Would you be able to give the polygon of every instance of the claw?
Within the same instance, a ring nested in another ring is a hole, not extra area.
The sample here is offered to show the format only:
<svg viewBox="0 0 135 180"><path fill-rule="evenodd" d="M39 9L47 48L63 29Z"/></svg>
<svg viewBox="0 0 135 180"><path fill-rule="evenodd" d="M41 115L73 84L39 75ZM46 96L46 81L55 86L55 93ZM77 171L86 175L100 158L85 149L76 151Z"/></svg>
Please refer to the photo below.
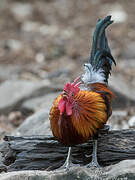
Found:
<svg viewBox="0 0 135 180"><path fill-rule="evenodd" d="M81 165L77 164L73 164L71 161L71 147L69 147L68 154L67 158L64 164L59 168L57 169L62 170L64 169L68 172L69 171L71 167L76 167Z"/></svg>
<svg viewBox="0 0 135 180"><path fill-rule="evenodd" d="M98 163L99 162L95 162L93 161L85 166L88 168L94 167L98 168L102 168L101 167Z"/></svg>
<svg viewBox="0 0 135 180"><path fill-rule="evenodd" d="M92 160L90 163L85 166L85 167L89 168L93 167L100 168L102 167L98 164L97 157L97 140L94 140L93 143L93 147Z"/></svg>

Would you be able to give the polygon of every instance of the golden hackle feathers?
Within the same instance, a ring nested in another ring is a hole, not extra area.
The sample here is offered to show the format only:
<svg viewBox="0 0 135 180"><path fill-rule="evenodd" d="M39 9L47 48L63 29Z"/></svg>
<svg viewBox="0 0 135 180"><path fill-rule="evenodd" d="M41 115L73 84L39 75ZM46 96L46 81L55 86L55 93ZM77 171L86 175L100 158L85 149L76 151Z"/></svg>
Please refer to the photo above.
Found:
<svg viewBox="0 0 135 180"><path fill-rule="evenodd" d="M61 126L61 123L65 123L60 121L63 120L61 121L65 121L65 118L62 119L62 116L65 116L66 118L67 123L70 123L69 128L68 126L70 133L65 136L70 136L70 134L78 134L78 138L80 138L80 142L79 139L77 142L82 143L82 141L86 141L90 138L95 137L93 136L97 134L98 130L99 129L103 128L103 127L107 120L106 107L104 100L101 95L95 92L89 91L79 91L77 95L75 97L75 104L73 108L73 112L71 116L67 117L65 115L60 116L60 113L58 107L58 103L62 97L60 94L55 100L52 107L50 112L50 116L51 128L54 135L54 136L58 138L58 140L62 142L65 135L63 132L67 131L66 127ZM65 130L61 129L65 127ZM74 142L75 145L77 143L75 142Z"/></svg>
<svg viewBox="0 0 135 180"><path fill-rule="evenodd" d="M86 91L81 91L77 94L76 99L77 105L79 109L79 110L74 109L73 112L72 118L72 122L78 133L81 134L85 138L91 137L95 134L97 133L97 129L101 128L106 122L106 118L107 119L105 111L106 111L106 107L103 99L98 93Z"/></svg>

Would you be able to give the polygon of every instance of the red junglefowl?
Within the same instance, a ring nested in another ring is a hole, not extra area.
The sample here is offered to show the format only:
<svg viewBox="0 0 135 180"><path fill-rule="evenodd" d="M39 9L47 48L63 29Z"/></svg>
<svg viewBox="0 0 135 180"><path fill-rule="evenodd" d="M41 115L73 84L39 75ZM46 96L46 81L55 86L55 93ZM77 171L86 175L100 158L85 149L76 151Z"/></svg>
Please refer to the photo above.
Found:
<svg viewBox="0 0 135 180"><path fill-rule="evenodd" d="M65 84L63 91L58 97L54 100L53 105L50 111L50 119L51 129L53 134L57 139L61 143L69 147L68 156L65 163L63 167L64 167L68 170L71 164L70 159L71 150L71 146L87 142L89 139L93 139L93 147L92 162L86 166L89 167L94 166L99 167L96 154L97 152L97 135L101 129L103 129L108 126L105 125L112 112L112 108L111 106L112 100L114 96L107 86L108 82L108 78L111 70L112 62L116 65L115 61L112 56L107 40L105 33L106 27L112 23L111 16L107 16L107 17L98 21L96 27L94 34L91 55L88 64L85 64L85 72L81 78L77 78L73 83L69 83ZM80 83L83 88L80 90Z"/></svg>

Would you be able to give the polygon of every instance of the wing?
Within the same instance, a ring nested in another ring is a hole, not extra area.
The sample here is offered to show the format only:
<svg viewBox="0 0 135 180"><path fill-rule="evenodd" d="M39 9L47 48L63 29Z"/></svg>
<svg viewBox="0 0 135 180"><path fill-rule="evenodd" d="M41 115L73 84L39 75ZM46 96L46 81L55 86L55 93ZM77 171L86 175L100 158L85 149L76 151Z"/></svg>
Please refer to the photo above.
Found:
<svg viewBox="0 0 135 180"><path fill-rule="evenodd" d="M79 134L80 134L86 139L93 137L98 133L98 130L103 128L108 118L107 115L106 110L107 108L103 97L98 93L90 91L81 91L77 94L76 99L76 106L74 110L73 111L72 121L73 125L76 129Z"/></svg>

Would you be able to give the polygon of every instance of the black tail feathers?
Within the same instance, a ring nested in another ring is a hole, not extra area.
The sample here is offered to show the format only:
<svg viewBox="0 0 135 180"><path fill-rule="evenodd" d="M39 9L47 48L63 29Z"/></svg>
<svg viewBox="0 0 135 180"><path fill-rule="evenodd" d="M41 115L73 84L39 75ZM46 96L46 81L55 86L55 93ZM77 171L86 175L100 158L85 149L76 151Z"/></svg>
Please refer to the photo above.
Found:
<svg viewBox="0 0 135 180"><path fill-rule="evenodd" d="M107 39L105 34L105 30L109 25L113 23L112 19L111 21L111 16L108 16L103 19L98 20L94 33L93 38L92 48L90 57L89 62L92 66L95 71L99 71L97 70L102 69L104 73L105 77L105 82L108 82L108 78L111 70L112 62L116 65L116 63L112 55L111 54L110 48L109 48Z"/></svg>

